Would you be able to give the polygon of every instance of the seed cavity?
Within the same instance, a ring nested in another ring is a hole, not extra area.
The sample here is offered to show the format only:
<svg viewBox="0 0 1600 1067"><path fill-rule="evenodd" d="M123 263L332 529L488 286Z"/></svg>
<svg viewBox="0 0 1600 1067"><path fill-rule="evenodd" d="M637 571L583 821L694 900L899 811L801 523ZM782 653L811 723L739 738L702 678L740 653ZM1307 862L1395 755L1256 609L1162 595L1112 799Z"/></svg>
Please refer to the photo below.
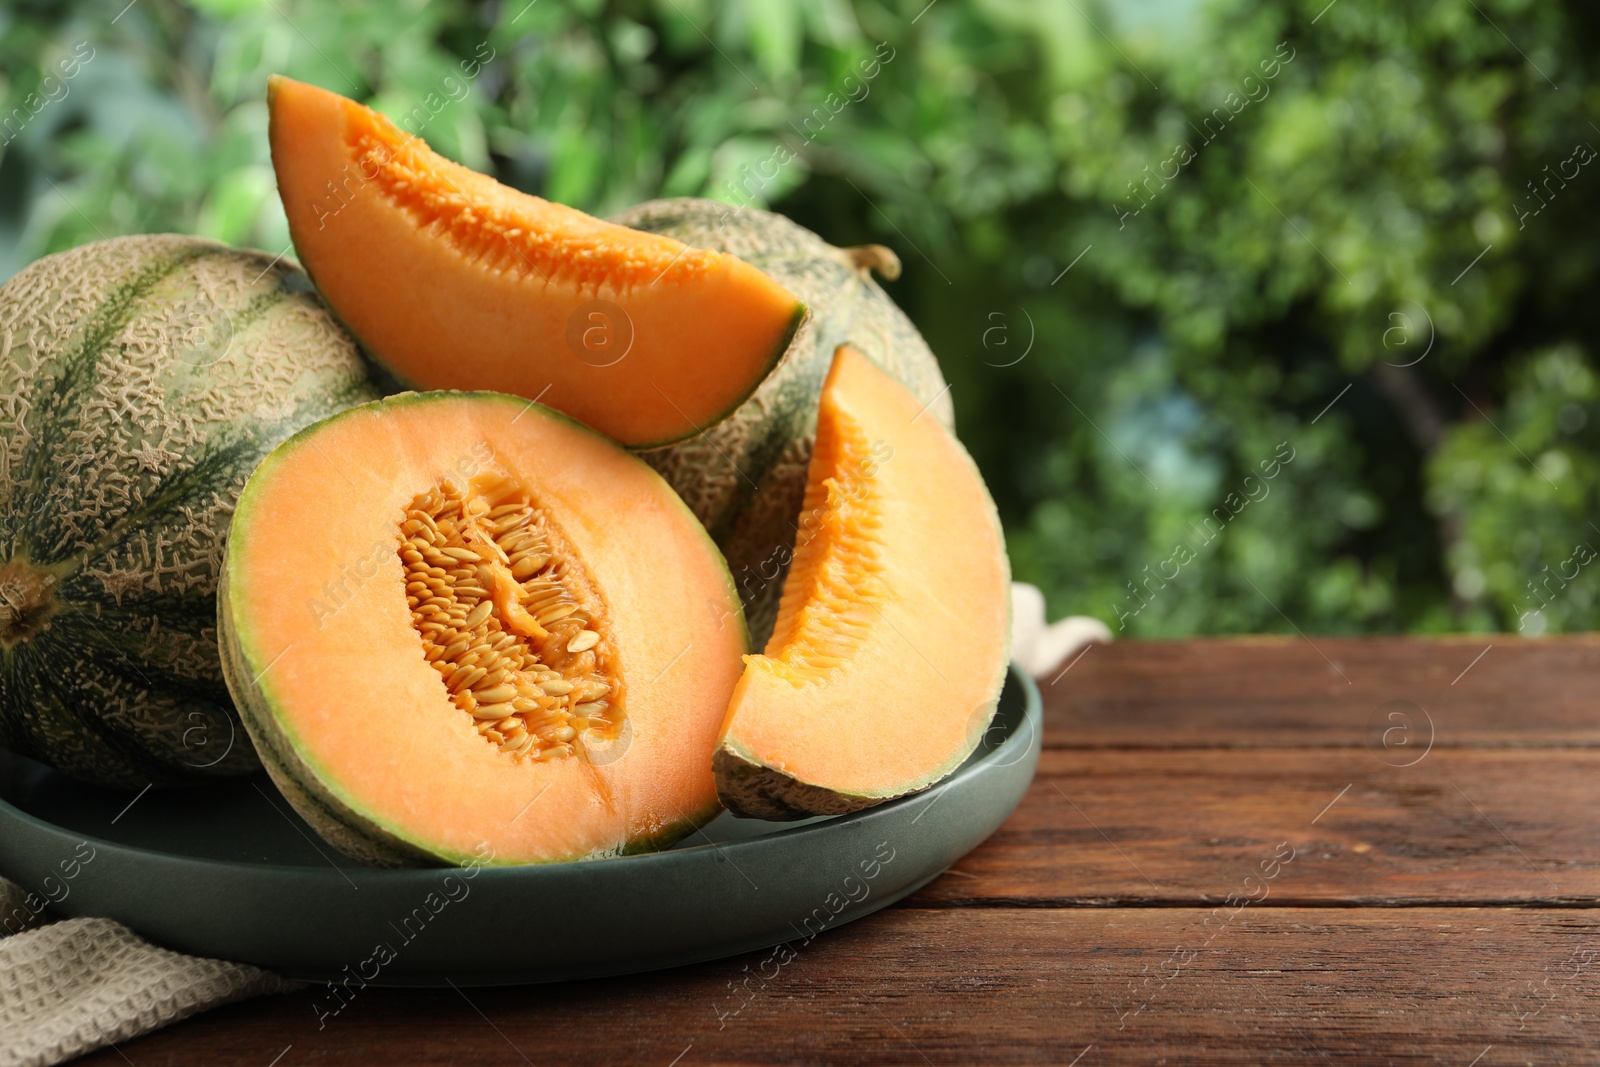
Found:
<svg viewBox="0 0 1600 1067"><path fill-rule="evenodd" d="M631 242L618 242L605 237L600 230L566 233L562 227L546 227L540 215L507 197L469 200L424 143L408 136L380 115L354 113L347 116L345 136L366 184L424 228L485 269L515 277L537 277L556 284L568 283L588 291L621 277L660 278L665 285L686 284L725 269L722 253L688 246L674 253L666 242L646 250Z"/></svg>
<svg viewBox="0 0 1600 1067"><path fill-rule="evenodd" d="M561 535L515 479L493 472L477 475L462 488L447 480L413 499L398 524L407 603L427 661L436 669L452 704L474 724L477 733L511 759L543 761L573 756L586 734L603 741L619 734L623 718L612 646L604 634L605 607Z"/></svg>
<svg viewBox="0 0 1600 1067"><path fill-rule="evenodd" d="M812 461L834 469L835 475L807 485L792 561L773 632L762 655L745 659L797 687L816 684L847 662L866 639L885 599L882 529L884 504L875 448L862 423L841 410L830 420L820 420Z"/></svg>

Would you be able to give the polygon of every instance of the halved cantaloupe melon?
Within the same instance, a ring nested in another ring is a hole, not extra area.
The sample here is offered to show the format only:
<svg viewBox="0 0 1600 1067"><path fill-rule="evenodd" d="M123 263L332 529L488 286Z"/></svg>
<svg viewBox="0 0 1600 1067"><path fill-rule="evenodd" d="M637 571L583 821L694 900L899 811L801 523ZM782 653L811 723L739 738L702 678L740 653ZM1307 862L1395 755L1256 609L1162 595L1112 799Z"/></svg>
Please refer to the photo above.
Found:
<svg viewBox="0 0 1600 1067"><path fill-rule="evenodd" d="M847 345L839 347L823 388L802 516L776 625L764 654L746 656L714 759L719 795L734 813L773 820L854 811L926 787L954 770L977 746L992 717L1006 668L1010 618L1009 569L997 513L976 467L962 446L907 390Z"/></svg>
<svg viewBox="0 0 1600 1067"><path fill-rule="evenodd" d="M710 761L747 641L738 600L721 556L687 508L645 463L563 415L518 398L492 393L405 394L357 407L297 434L269 455L246 483L230 531L219 611L225 675L246 727L282 793L321 834L346 853L379 865L458 863L471 858L506 864L586 858L666 846L717 812Z"/></svg>
<svg viewBox="0 0 1600 1067"><path fill-rule="evenodd" d="M806 311L796 298L770 277L736 257L596 219L576 210L519 192L439 156L381 115L336 93L274 75L268 85L271 153L296 253L327 301L373 357L405 385L421 388L492 389L541 400L633 448L657 447L692 436L734 411L780 359Z"/></svg>

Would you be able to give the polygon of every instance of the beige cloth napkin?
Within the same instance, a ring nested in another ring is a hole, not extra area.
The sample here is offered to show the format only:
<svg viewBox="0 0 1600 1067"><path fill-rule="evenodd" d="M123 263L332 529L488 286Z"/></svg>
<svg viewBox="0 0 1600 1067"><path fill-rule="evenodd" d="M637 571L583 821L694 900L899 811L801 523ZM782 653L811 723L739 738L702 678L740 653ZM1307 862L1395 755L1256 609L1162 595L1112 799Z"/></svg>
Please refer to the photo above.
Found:
<svg viewBox="0 0 1600 1067"><path fill-rule="evenodd" d="M135 1037L216 1006L258 995L294 990L302 985L252 966L184 955L149 945L119 923L107 919L83 918L56 921L43 911L31 929L0 939L0 1067L49 1067L108 1044ZM1035 587L1017 582L1013 588L1013 658L1034 676L1043 678L1090 643L1111 641L1111 634L1102 622L1086 617L1072 617L1047 625L1043 597ZM0 878L0 931L6 918L34 916L35 907L18 887Z"/></svg>
<svg viewBox="0 0 1600 1067"><path fill-rule="evenodd" d="M1088 616L1070 616L1053 623L1047 623L1045 599L1039 589L1029 584L1014 582L1012 586L1012 659L1032 676L1043 681L1053 679L1056 669L1070 662L1091 644L1108 644L1114 639L1109 627L1099 619Z"/></svg>
<svg viewBox="0 0 1600 1067"><path fill-rule="evenodd" d="M210 1008L256 995L292 990L300 985L251 966L188 956L151 946L120 924L107 919L83 918L54 921L44 912L34 928L0 939L0 1067L50 1067L100 1047L140 1035ZM35 910L19 887L0 878L0 916L30 916Z"/></svg>

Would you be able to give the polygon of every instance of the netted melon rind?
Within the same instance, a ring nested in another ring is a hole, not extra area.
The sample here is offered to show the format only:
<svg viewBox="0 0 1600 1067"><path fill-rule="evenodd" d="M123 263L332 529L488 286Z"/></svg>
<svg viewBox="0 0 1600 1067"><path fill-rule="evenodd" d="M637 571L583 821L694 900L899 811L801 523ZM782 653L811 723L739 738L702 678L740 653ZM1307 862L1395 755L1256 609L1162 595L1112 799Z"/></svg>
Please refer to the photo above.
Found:
<svg viewBox="0 0 1600 1067"><path fill-rule="evenodd" d="M0 567L53 581L49 611L41 625L0 644L0 744L97 784L139 788L249 772L259 766L223 684L216 642L215 596L229 521L244 481L259 458L296 429L372 396L355 343L324 308L293 264L188 236L157 235L114 238L45 257L0 286Z"/></svg>
<svg viewBox="0 0 1600 1067"><path fill-rule="evenodd" d="M685 500L721 547L740 592L754 645L762 648L772 629L796 529L815 430L818 398L836 347L848 342L907 387L946 428L953 428L953 405L935 356L909 319L853 256L779 214L702 199L680 198L645 202L614 217L611 221L680 239L690 245L732 253L769 273L811 309L811 314L772 373L734 413L692 440L643 455Z"/></svg>

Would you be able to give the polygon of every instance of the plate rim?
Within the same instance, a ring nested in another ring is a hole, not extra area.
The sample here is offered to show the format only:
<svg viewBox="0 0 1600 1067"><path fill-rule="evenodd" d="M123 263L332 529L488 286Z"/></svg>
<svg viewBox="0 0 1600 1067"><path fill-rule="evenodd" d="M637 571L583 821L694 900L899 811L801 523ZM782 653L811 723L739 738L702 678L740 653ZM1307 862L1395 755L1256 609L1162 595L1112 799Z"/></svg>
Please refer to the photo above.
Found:
<svg viewBox="0 0 1600 1067"><path fill-rule="evenodd" d="M476 868L475 877L515 875L528 878L543 872L608 869L616 861L663 862L674 856L697 856L703 850L740 849L820 831L826 827L849 825L899 810L910 803L945 792L957 782L983 772L1021 744L1023 759L1034 743L1032 734L1039 733L1042 748L1042 696L1036 682L1016 661L1008 661L1006 682L1016 679L1022 690L1022 705L1017 724L999 745L976 760L969 759L932 785L873 806L826 819L777 829L729 842L707 842L690 846L676 845L661 850L589 859L483 866ZM339 876L344 867L330 862L328 867L218 859L189 855L80 834L31 813L0 794L0 804L9 819L18 819L43 833L105 847L118 854L176 864L191 864L207 870L293 878ZM408 878L429 880L474 868L461 866L386 868L367 865L335 849L335 853L363 876L401 883Z"/></svg>
<svg viewBox="0 0 1600 1067"><path fill-rule="evenodd" d="M591 861L486 867L373 868L359 865L262 863L191 855L83 835L0 798L3 816L16 830L0 840L6 867L20 870L38 856L82 840L107 849L106 859L116 866L49 907L55 918L114 917L152 944L195 957L240 960L311 984L336 980L367 949L353 942L368 932L364 915L352 940L335 933L336 949L321 945L315 928L341 923L345 904L302 908L306 901L321 901L352 877L379 896L372 903L380 909L451 877L476 878L490 905L542 896L557 905L590 893L611 894L648 922L577 956L570 946L547 956L518 944L510 950L456 952L451 939L414 949L367 981L373 986L405 988L542 984L642 973L723 959L789 942L797 931L785 900L805 911L825 891L838 896L831 863L811 863L772 904L755 906L722 869L780 872L797 860L826 859L842 845L874 839L882 832L911 846L912 863L870 895L833 912L813 936L875 913L916 892L994 832L1012 815L1034 778L1043 744L1043 707L1037 683L1013 663L1006 680L1018 688L1008 700L1005 738L927 789L858 812L757 833L749 837L608 859L638 860L628 866ZM277 901L265 908L305 936L282 942L208 904L195 912L181 911L187 893L218 899L218 890ZM919 828L917 807L930 812L945 791L971 793L972 803L947 806ZM689 884L707 887L673 903L651 904L663 887ZM664 919L699 933L656 940L647 931ZM481 935L481 906L445 914ZM179 883L177 909L157 885ZM39 878L25 874L17 885L28 892ZM24 774L30 761L12 765ZM828 866L828 878L813 877Z"/></svg>

